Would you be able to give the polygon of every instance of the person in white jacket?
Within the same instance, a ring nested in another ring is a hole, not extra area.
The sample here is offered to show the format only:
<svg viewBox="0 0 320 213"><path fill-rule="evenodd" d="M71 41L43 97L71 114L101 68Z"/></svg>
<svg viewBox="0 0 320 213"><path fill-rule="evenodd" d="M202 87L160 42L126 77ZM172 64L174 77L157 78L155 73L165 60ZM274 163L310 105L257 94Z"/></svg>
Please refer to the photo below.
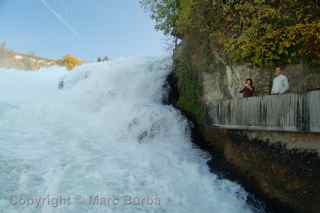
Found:
<svg viewBox="0 0 320 213"><path fill-rule="evenodd" d="M283 67L277 67L275 72L276 76L273 80L272 91L271 89L271 94L276 95L278 95L283 94L289 91L289 84L287 76L283 75L284 71Z"/></svg>

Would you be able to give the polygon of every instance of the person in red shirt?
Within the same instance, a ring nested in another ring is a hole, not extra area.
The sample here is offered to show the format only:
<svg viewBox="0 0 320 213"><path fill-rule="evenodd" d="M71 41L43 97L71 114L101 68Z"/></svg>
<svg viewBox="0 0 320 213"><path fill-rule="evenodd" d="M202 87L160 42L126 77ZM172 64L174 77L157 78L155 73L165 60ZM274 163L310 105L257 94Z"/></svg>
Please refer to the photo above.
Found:
<svg viewBox="0 0 320 213"><path fill-rule="evenodd" d="M251 97L255 94L254 93L255 88L254 88L252 79L248 78L250 79L246 79L246 81L244 83L244 88L239 92L243 94L243 97Z"/></svg>

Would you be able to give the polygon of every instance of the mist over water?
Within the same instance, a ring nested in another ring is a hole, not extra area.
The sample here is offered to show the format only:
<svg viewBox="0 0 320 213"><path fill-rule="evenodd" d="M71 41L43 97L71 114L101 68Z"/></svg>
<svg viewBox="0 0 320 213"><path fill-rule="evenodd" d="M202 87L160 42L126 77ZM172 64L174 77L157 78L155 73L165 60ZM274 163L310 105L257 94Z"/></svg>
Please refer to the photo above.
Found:
<svg viewBox="0 0 320 213"><path fill-rule="evenodd" d="M130 58L114 60L110 62L82 65L75 72L68 73L61 68L53 68L38 72L0 71L0 210L6 213L49 213L53 212L70 213L146 212L165 213L248 213L253 212L246 203L246 192L238 185L229 181L218 179L216 175L210 173L206 163L208 156L191 145L188 124L185 118L173 107L161 104L162 98L166 92L163 86L170 69L170 60L153 58ZM64 87L61 91L57 87L60 79L64 79Z"/></svg>

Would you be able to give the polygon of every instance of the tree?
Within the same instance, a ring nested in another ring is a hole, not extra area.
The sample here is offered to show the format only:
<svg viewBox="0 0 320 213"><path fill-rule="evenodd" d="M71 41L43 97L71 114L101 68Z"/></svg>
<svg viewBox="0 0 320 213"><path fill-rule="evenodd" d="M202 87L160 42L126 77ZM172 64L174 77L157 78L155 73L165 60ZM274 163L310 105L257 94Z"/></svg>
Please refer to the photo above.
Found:
<svg viewBox="0 0 320 213"><path fill-rule="evenodd" d="M277 1L255 0L239 1L224 7L225 25L225 51L229 53L235 61L243 62L248 62L260 66L273 65L279 63L286 64L297 63L302 59L320 59L320 8L315 1L303 1L287 0Z"/></svg>
<svg viewBox="0 0 320 213"><path fill-rule="evenodd" d="M168 35L176 37L177 35L176 27L177 15L178 6L179 0L141 0L140 2L144 8L150 11L151 13L151 17L155 22L156 23L155 28L164 32L165 35Z"/></svg>
<svg viewBox="0 0 320 213"><path fill-rule="evenodd" d="M74 56L68 54L64 56L62 62L62 64L66 66L68 70L72 70L73 69L77 66L82 64L83 62L78 58Z"/></svg>
<svg viewBox="0 0 320 213"><path fill-rule="evenodd" d="M271 66L279 63L286 64L297 63L304 59L311 60L320 60L320 6L318 0L303 1L291 0L199 0L142 0L141 2L145 8L149 9L152 17L156 23L156 29L161 30L166 34L181 38L190 35L196 35L197 42L202 43L206 42L210 48L229 61L240 62L238 63L248 62L257 66Z"/></svg>

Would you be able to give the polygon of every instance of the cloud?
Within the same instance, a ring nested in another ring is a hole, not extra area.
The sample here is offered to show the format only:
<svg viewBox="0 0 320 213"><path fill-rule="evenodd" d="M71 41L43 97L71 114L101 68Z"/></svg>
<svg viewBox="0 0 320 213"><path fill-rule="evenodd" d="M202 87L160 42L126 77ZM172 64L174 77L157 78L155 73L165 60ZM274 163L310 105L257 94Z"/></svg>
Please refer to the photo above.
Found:
<svg viewBox="0 0 320 213"><path fill-rule="evenodd" d="M79 34L72 25L68 23L66 19L50 6L46 0L40 0L44 6L51 14L55 16L55 17L66 29L74 35L74 36L79 37Z"/></svg>

